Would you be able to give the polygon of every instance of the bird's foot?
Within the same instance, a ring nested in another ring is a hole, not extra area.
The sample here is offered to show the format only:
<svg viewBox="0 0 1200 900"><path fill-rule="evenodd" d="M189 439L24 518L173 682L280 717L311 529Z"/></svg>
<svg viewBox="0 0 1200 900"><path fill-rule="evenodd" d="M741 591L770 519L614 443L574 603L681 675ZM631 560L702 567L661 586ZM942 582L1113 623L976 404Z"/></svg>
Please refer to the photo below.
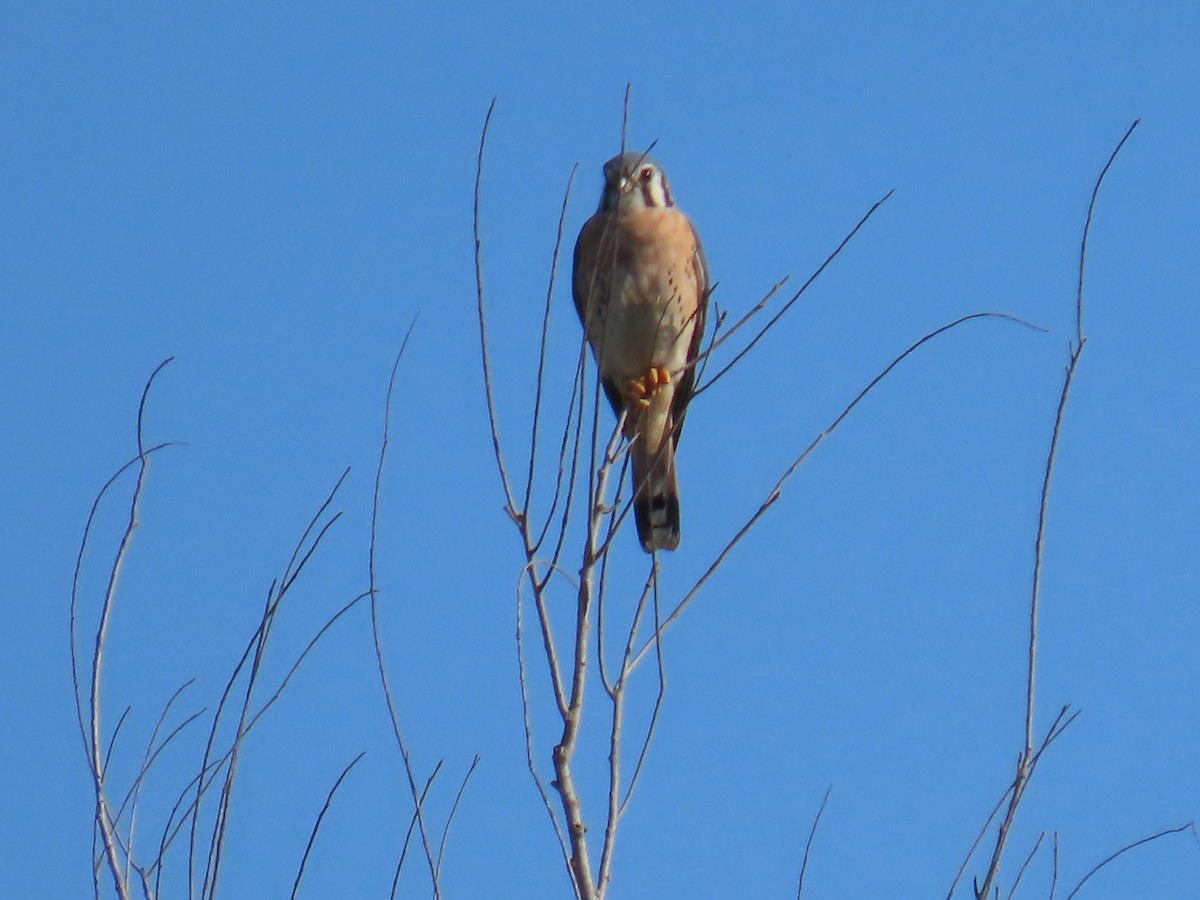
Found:
<svg viewBox="0 0 1200 900"><path fill-rule="evenodd" d="M669 384L671 379L670 373L667 369L651 366L645 375L638 379L629 382L627 388L628 393L631 399L643 408L648 407L653 396L662 385Z"/></svg>

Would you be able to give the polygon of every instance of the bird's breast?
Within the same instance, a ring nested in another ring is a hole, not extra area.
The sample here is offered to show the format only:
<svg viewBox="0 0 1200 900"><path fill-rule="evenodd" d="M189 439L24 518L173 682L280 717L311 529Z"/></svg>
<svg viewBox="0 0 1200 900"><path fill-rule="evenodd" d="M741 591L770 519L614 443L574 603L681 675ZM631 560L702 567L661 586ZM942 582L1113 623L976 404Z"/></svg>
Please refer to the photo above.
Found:
<svg viewBox="0 0 1200 900"><path fill-rule="evenodd" d="M597 349L602 376L622 380L639 378L651 365L677 371L685 365L688 351L701 289L697 281L695 237L688 219L675 210L644 210L623 215L605 232L596 265L609 270L597 282L607 282L607 302L599 305L605 312L590 330L593 346Z"/></svg>

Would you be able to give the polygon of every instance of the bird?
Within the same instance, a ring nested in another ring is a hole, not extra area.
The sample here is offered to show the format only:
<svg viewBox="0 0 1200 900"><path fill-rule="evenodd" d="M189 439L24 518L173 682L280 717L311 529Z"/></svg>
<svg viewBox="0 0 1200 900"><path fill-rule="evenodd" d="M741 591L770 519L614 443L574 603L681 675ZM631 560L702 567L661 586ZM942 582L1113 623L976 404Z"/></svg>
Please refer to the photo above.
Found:
<svg viewBox="0 0 1200 900"><path fill-rule="evenodd" d="M664 168L643 152L624 152L603 164L604 182L598 208L582 227L574 248L572 288L574 302L597 366L600 383L618 419L624 414L624 434L630 443L634 517L639 540L646 553L677 549L680 542L680 511L675 456L685 415L696 383L696 363L704 331L709 289L709 271L701 240L691 221L675 204Z"/></svg>

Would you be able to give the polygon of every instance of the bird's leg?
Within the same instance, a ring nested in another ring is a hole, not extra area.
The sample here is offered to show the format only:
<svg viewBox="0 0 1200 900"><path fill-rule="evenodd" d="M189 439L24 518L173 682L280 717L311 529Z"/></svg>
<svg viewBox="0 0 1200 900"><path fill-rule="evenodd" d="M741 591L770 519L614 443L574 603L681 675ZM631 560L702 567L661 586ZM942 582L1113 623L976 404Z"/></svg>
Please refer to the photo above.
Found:
<svg viewBox="0 0 1200 900"><path fill-rule="evenodd" d="M662 385L670 383L671 378L669 370L659 367L651 366L645 375L628 383L627 390L630 399L644 408L649 407L652 397Z"/></svg>

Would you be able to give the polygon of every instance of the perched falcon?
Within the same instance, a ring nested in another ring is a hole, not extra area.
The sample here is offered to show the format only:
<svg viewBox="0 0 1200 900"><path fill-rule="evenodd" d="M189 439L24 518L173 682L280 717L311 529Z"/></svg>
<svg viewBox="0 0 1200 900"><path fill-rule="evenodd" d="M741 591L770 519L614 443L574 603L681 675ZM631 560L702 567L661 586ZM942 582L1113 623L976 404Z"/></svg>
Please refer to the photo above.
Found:
<svg viewBox="0 0 1200 900"><path fill-rule="evenodd" d="M574 250L573 297L598 367L600 380L616 414L627 413L624 428L630 447L634 493L634 513L639 540L646 552L677 549L680 539L680 513L674 453L695 381L695 363L704 329L709 286L707 265L699 237L689 219L675 206L663 168L643 153L629 151L604 164L604 185L598 209L582 227Z"/></svg>

